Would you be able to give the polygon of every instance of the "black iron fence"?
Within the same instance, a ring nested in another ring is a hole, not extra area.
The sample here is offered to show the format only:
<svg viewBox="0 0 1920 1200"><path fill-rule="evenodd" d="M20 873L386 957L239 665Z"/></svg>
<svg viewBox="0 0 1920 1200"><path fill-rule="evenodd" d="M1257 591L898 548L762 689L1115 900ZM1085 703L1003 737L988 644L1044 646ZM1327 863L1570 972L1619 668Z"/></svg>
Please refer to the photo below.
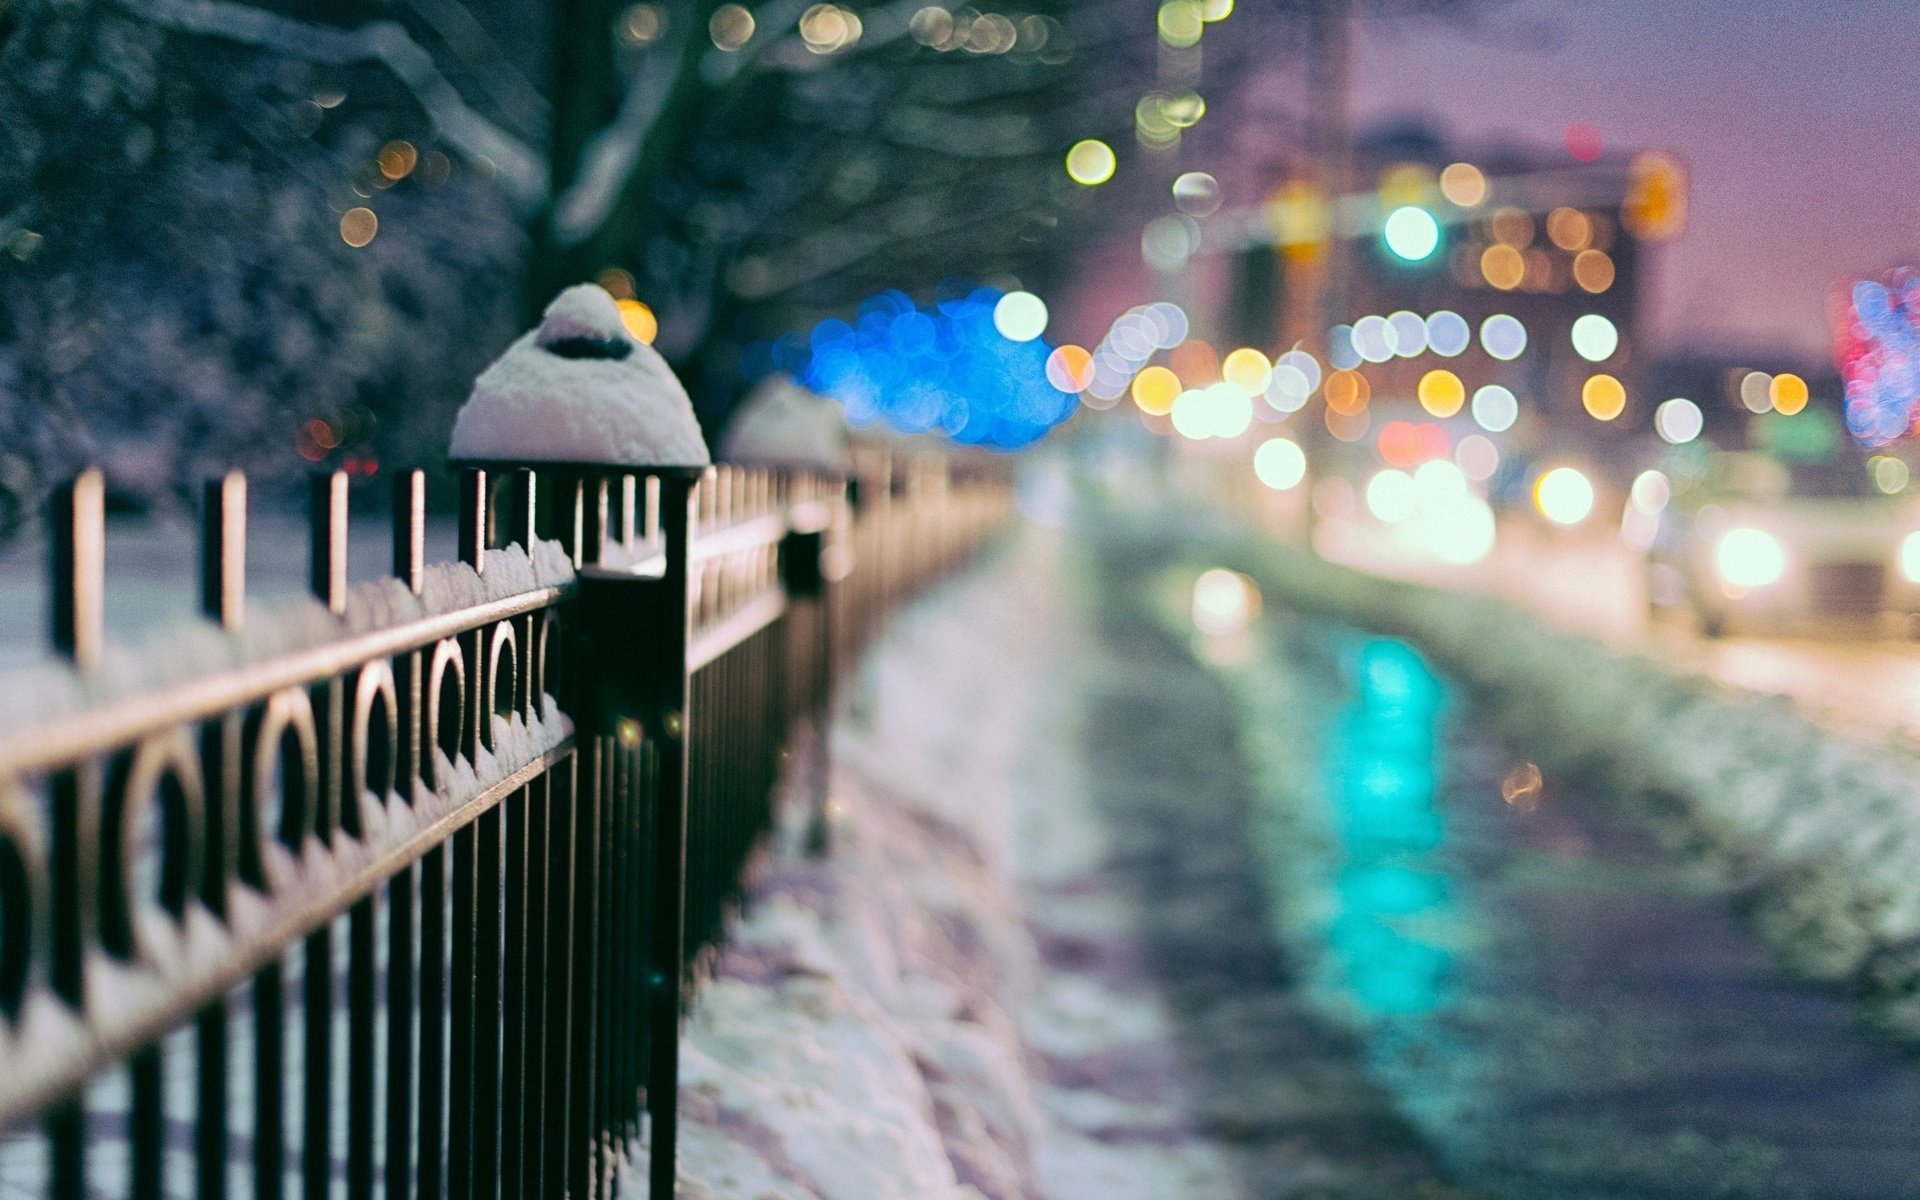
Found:
<svg viewBox="0 0 1920 1200"><path fill-rule="evenodd" d="M653 1147L650 1195L672 1194L677 1037L700 954L716 943L750 857L770 830L784 743L802 715L819 727L833 675L891 607L964 557L1006 513L1009 489L994 464L880 457L852 480L728 467L644 472L601 467L471 468L461 473L458 562L425 562L425 478L414 471L396 481L391 579L346 585L347 480L319 477L312 497L312 599L256 616L245 610L246 481L234 475L207 489L201 627L132 651L103 642L103 479L91 471L60 492L54 509L53 637L66 665L1 681L0 811L0 1193L62 1197L581 1197L613 1195L643 1131Z"/></svg>

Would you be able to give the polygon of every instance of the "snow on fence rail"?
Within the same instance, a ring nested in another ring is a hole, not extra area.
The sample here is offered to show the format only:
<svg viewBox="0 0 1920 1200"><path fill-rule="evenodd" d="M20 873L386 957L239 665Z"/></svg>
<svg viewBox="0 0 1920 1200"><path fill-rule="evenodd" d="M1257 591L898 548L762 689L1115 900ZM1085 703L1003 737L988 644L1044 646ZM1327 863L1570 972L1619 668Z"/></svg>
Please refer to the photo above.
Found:
<svg viewBox="0 0 1920 1200"><path fill-rule="evenodd" d="M55 1196L610 1196L626 1149L644 1131L652 1143L650 1195L671 1196L678 1037L696 960L719 936L746 862L773 823L771 792L794 717L822 718L833 674L892 605L958 563L1008 512L1007 479L989 464L879 456L851 478L797 470L641 462L512 462L469 431L460 485L459 562L424 562L425 477L415 470L395 481L392 578L348 588L346 477L318 476L311 508L312 598L256 617L245 610L245 479L214 481L205 496L201 623L133 650L103 644L103 479L88 471L57 493L54 516L54 640L67 663L0 679L0 1092L0 1191Z"/></svg>

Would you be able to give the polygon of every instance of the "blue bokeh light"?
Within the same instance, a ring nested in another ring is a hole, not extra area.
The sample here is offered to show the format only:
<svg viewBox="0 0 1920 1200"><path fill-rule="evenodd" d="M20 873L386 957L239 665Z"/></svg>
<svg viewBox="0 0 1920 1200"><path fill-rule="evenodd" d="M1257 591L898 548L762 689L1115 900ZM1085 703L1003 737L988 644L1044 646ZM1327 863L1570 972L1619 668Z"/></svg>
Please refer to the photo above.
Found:
<svg viewBox="0 0 1920 1200"><path fill-rule="evenodd" d="M834 317L820 321L803 337L789 335L750 347L742 356L742 368L751 379L781 369L815 392L835 398L844 406L849 423L859 428L881 423L904 434L939 432L959 442L1012 450L1031 444L1075 413L1079 397L1050 383L1045 366L1054 348L1043 337L1015 343L994 327L993 308L1004 293L993 288L946 284L931 307L919 307L906 293L891 289L863 301L853 322Z"/></svg>

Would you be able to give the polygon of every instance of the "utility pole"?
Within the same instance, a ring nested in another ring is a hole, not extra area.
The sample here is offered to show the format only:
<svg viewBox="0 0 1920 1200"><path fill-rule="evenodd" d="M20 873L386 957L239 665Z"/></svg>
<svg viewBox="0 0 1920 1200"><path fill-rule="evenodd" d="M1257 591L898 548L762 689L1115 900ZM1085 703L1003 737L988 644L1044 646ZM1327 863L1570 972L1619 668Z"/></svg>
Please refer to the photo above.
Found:
<svg viewBox="0 0 1920 1200"><path fill-rule="evenodd" d="M1325 233L1317 260L1308 270L1298 272L1303 287L1288 289L1298 307L1290 324L1306 326L1305 344L1330 372L1329 331L1345 319L1351 267L1346 231L1341 226L1340 202L1352 191L1351 89L1354 21L1353 0L1314 0L1308 14L1307 47L1307 127L1312 181L1325 206ZM1307 458L1305 528L1309 542L1317 524L1312 495L1333 440L1324 420L1313 420L1304 409L1300 436Z"/></svg>

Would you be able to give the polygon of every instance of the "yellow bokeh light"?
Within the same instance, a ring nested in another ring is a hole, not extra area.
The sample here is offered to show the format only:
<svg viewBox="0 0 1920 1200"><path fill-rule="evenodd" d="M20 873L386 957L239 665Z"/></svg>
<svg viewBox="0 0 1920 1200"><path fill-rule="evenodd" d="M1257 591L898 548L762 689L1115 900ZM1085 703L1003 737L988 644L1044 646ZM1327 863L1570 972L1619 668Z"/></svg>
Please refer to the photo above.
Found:
<svg viewBox="0 0 1920 1200"><path fill-rule="evenodd" d="M1265 354L1254 348L1242 347L1229 352L1223 360L1221 370L1223 380L1252 395L1264 392L1272 377L1272 363Z"/></svg>
<svg viewBox="0 0 1920 1200"><path fill-rule="evenodd" d="M350 247L359 248L368 245L376 236L378 229L378 218L371 209L364 207L354 207L343 214L339 223L340 236Z"/></svg>
<svg viewBox="0 0 1920 1200"><path fill-rule="evenodd" d="M1364 376L1353 370L1337 370L1328 374L1323 385L1324 395L1330 412L1347 415L1357 414L1366 408L1370 399L1370 385Z"/></svg>
<svg viewBox="0 0 1920 1200"><path fill-rule="evenodd" d="M1575 256L1572 267L1573 279L1582 289L1591 294L1598 294L1606 291L1614 282L1615 268L1611 258L1603 251L1596 249L1585 249Z"/></svg>
<svg viewBox="0 0 1920 1200"><path fill-rule="evenodd" d="M1134 402L1141 411L1150 415L1163 416L1170 413L1177 398L1183 389L1179 377L1169 368L1156 364L1144 368L1133 380L1131 392Z"/></svg>
<svg viewBox="0 0 1920 1200"><path fill-rule="evenodd" d="M1433 416L1444 418L1457 414L1465 403L1466 391L1463 381L1449 369L1433 369L1422 376L1417 386L1417 394L1421 406Z"/></svg>
<svg viewBox="0 0 1920 1200"><path fill-rule="evenodd" d="M1496 244L1486 248L1481 255L1480 264L1481 274L1488 284L1503 291L1512 290L1523 282L1526 272L1526 263L1520 251L1508 244Z"/></svg>
<svg viewBox="0 0 1920 1200"><path fill-rule="evenodd" d="M1066 158L1066 171L1073 181L1084 186L1096 186L1111 180L1117 167L1117 158L1112 148L1103 140L1088 138L1075 143L1068 152Z"/></svg>
<svg viewBox="0 0 1920 1200"><path fill-rule="evenodd" d="M1234 10L1234 0L1202 0L1201 6L1203 20L1210 23L1223 20L1232 14Z"/></svg>
<svg viewBox="0 0 1920 1200"><path fill-rule="evenodd" d="M1382 173L1379 185L1379 197L1383 210L1426 203L1433 176L1430 168L1419 163L1399 163L1391 166Z"/></svg>
<svg viewBox="0 0 1920 1200"><path fill-rule="evenodd" d="M648 344L653 342L658 332L657 318L649 306L637 299L622 299L617 302L622 321L628 332L638 341Z"/></svg>
<svg viewBox="0 0 1920 1200"><path fill-rule="evenodd" d="M1796 374L1784 372L1774 376L1769 386L1769 392L1774 410L1785 415L1793 415L1805 409L1809 396L1808 387L1804 380Z"/></svg>
<svg viewBox="0 0 1920 1200"><path fill-rule="evenodd" d="M1588 378L1582 386L1582 403L1588 413L1596 419L1609 422L1619 417L1626 406L1627 394L1623 384L1611 374L1599 373Z"/></svg>
<svg viewBox="0 0 1920 1200"><path fill-rule="evenodd" d="M1299 258L1314 254L1331 233L1332 209L1325 193L1308 181L1292 180L1282 184L1270 194L1265 209L1266 220L1277 241L1290 256Z"/></svg>
<svg viewBox="0 0 1920 1200"><path fill-rule="evenodd" d="M1476 207L1486 199L1488 188L1486 178L1480 169L1470 163L1458 162L1449 165L1442 170L1439 176L1439 187L1442 194L1448 201L1462 208Z"/></svg>
<svg viewBox="0 0 1920 1200"><path fill-rule="evenodd" d="M1546 225L1548 237L1560 249L1570 252L1578 251L1588 246L1592 239L1592 224L1585 213L1569 207L1558 207L1547 216Z"/></svg>

